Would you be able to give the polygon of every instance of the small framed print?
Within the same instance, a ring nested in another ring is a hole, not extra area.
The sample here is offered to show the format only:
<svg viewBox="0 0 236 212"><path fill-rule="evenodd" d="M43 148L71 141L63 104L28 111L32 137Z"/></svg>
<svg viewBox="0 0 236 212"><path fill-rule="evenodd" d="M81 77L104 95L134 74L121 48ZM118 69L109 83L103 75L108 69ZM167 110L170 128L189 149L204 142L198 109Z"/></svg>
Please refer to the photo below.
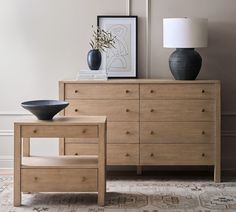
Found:
<svg viewBox="0 0 236 212"><path fill-rule="evenodd" d="M114 47L106 50L102 54L102 60L101 69L106 70L109 78L136 78L137 76L137 46L137 16L97 16L97 24L100 28L112 33L115 38L115 42Z"/></svg>

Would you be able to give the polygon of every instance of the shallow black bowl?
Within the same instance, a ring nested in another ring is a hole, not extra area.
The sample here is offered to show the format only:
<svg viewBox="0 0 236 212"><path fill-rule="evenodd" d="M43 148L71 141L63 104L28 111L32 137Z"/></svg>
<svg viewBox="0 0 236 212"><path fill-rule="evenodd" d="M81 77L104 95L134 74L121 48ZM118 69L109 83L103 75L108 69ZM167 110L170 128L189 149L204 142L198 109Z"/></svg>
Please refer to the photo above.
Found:
<svg viewBox="0 0 236 212"><path fill-rule="evenodd" d="M69 105L69 103L64 101L54 100L33 100L35 101L30 101L22 102L21 105L24 108L29 111L33 114L40 120L51 120L56 114Z"/></svg>

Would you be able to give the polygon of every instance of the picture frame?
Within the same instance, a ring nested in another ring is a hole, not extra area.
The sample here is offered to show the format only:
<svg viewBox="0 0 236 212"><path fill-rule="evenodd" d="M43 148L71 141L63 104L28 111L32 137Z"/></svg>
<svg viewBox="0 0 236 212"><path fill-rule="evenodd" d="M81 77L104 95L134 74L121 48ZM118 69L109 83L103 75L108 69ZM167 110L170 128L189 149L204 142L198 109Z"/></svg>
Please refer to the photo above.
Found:
<svg viewBox="0 0 236 212"><path fill-rule="evenodd" d="M138 44L137 46L138 40L138 16L97 16L97 26L106 31L111 32L114 37L115 35L115 42L114 47L106 50L102 53L102 63L100 68L107 71L108 78L137 78L138 68Z"/></svg>

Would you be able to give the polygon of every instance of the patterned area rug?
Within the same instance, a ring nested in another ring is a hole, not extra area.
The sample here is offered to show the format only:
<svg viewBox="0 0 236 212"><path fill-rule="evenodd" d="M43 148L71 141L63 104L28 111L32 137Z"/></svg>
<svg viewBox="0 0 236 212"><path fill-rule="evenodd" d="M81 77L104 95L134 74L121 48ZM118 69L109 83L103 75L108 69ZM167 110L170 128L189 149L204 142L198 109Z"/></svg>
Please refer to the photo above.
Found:
<svg viewBox="0 0 236 212"><path fill-rule="evenodd" d="M13 178L10 176L0 176L0 212L16 212L20 211L25 212L30 211L41 212L45 211L52 212L94 212L113 211L117 212L122 211L132 212L136 211L145 212L197 212L236 211L236 183L224 183L216 184L209 180L201 181L179 180L179 181L149 178L145 177L136 179L120 177L110 178L107 183L107 190L106 207L98 207L96 203L97 199L97 195L93 193L85 193L81 194L75 193L68 194L58 193L49 193L23 194L23 206L16 208L12 206L13 192Z"/></svg>

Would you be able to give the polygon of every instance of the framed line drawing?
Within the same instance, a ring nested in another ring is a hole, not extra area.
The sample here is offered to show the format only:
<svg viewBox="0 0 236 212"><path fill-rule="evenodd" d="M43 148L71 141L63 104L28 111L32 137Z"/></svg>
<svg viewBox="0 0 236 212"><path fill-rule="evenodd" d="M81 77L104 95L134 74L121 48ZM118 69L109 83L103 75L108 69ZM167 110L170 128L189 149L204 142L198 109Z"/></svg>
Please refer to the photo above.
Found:
<svg viewBox="0 0 236 212"><path fill-rule="evenodd" d="M115 45L114 43L115 48L111 48L102 53L102 60L101 69L106 70L109 78L136 78L138 73L137 69L138 65L137 63L138 59L137 51L138 53L137 46L138 39L137 34L137 26L138 26L137 22L138 16L97 16L97 24L100 28L105 30L111 32L114 37L115 35Z"/></svg>

